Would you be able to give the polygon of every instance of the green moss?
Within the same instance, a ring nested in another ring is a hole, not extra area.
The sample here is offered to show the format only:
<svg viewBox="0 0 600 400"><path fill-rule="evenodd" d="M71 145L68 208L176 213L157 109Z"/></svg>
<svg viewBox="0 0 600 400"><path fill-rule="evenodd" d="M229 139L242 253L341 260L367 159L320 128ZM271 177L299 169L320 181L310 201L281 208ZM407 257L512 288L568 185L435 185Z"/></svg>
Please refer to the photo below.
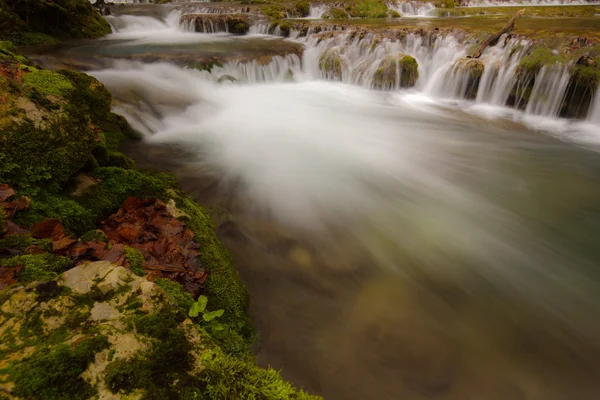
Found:
<svg viewBox="0 0 600 400"><path fill-rule="evenodd" d="M17 50L14 44L10 41L0 41L0 54L3 55L10 56L8 57L13 58L16 56Z"/></svg>
<svg viewBox="0 0 600 400"><path fill-rule="evenodd" d="M305 17L309 16L310 12L310 6L309 2L305 1L300 1L296 3L295 7L296 11L301 17Z"/></svg>
<svg viewBox="0 0 600 400"><path fill-rule="evenodd" d="M218 349L214 349L205 353L202 358L204 369L200 378L206 388L206 396L211 399L249 399L282 400L319 399L319 397L309 395L301 391L297 391L288 383L284 381L276 371L270 368L262 369L252 363L236 359L226 355Z"/></svg>
<svg viewBox="0 0 600 400"><path fill-rule="evenodd" d="M61 42L57 39L44 33L38 32L24 32L20 34L13 37L19 45L25 46L42 45L55 45Z"/></svg>
<svg viewBox="0 0 600 400"><path fill-rule="evenodd" d="M328 50L321 55L319 59L319 69L325 73L327 78L330 79L340 80L342 78L343 66L343 61L339 49L333 48Z"/></svg>
<svg viewBox="0 0 600 400"><path fill-rule="evenodd" d="M106 367L105 384L114 393L121 391L128 393L137 388L145 389L143 399L182 399L181 393L187 392L185 388L197 382L188 373L194 363L190 352L192 348L179 326L184 317L181 312L166 308L158 313L136 317L134 323L138 333L157 339L148 351L144 352L129 360L115 360Z"/></svg>
<svg viewBox="0 0 600 400"><path fill-rule="evenodd" d="M37 71L28 73L24 75L23 79L24 83L38 90L43 93L54 95L58 97L61 97L65 95L70 91L74 89L74 84L62 75L56 72L47 70L39 70Z"/></svg>
<svg viewBox="0 0 600 400"><path fill-rule="evenodd" d="M72 93L69 99L72 104L77 106L78 113L84 113L90 116L92 121L98 124L103 124L111 113L111 107L112 97L109 91L95 78L81 72L70 70L63 70L58 72L70 80L76 89Z"/></svg>
<svg viewBox="0 0 600 400"><path fill-rule="evenodd" d="M96 229L87 232L78 239L80 243L81 242L83 243L90 242L103 242L108 243L108 237L102 230Z"/></svg>
<svg viewBox="0 0 600 400"><path fill-rule="evenodd" d="M71 267L71 261L69 258L45 253L47 254L25 255L17 256L10 258L0 260L0 266L15 267L13 266L22 265L22 270L18 276L19 280L23 282L42 281L54 280L63 272Z"/></svg>
<svg viewBox="0 0 600 400"><path fill-rule="evenodd" d="M80 399L89 398L95 394L95 389L80 376L93 361L96 353L108 347L107 337L102 335L86 339L77 344L72 351L67 344L60 344L52 348L41 348L21 362L11 367L9 373L15 384L13 394L20 397L35 400L47 400Z"/></svg>
<svg viewBox="0 0 600 400"><path fill-rule="evenodd" d="M183 286L178 283L168 279L162 278L158 278L155 283L164 290L174 303L186 314L194 302L194 300L190 294L185 290Z"/></svg>
<svg viewBox="0 0 600 400"><path fill-rule="evenodd" d="M286 15L285 10L281 8L281 6L273 4L262 7L260 10L263 15L272 20L284 19Z"/></svg>
<svg viewBox="0 0 600 400"><path fill-rule="evenodd" d="M189 215L191 219L186 225L195 232L194 240L199 243L202 250L200 256L202 264L208 268L209 274L206 283L206 295L210 299L208 307L210 311L222 309L226 312L219 320L246 339L251 339L254 333L250 323L247 311L248 303L248 294L234 267L229 253L215 235L213 221L203 208L188 197L184 196L177 200L177 207Z"/></svg>
<svg viewBox="0 0 600 400"><path fill-rule="evenodd" d="M382 0L360 0L349 8L349 13L351 17L358 18L386 18L388 15L389 9L386 3Z"/></svg>
<svg viewBox="0 0 600 400"><path fill-rule="evenodd" d="M344 9L340 8L332 8L327 12L323 15L323 19L337 19L335 20L347 19L350 17L349 15Z"/></svg>
<svg viewBox="0 0 600 400"><path fill-rule="evenodd" d="M571 82L589 89L593 91L597 88L600 83L600 63L597 65L575 65L573 69L571 78Z"/></svg>
<svg viewBox="0 0 600 400"><path fill-rule="evenodd" d="M460 5L460 1L458 0L439 0L436 5L436 7L445 8L452 8L459 7Z"/></svg>
<svg viewBox="0 0 600 400"><path fill-rule="evenodd" d="M516 73L522 75L534 75L538 73L543 66L552 64L564 61L564 60L561 56L553 54L553 51L547 47L539 46L530 51L522 58L517 67Z"/></svg>
<svg viewBox="0 0 600 400"><path fill-rule="evenodd" d="M402 16L398 11L394 10L390 10L390 14L389 14L391 18L400 18Z"/></svg>
<svg viewBox="0 0 600 400"><path fill-rule="evenodd" d="M400 54L395 56L386 56L380 63L373 77L373 87L382 90L387 90L399 87L405 88L414 86L418 77L418 65L416 61L413 57L406 55ZM400 79L398 83L398 75Z"/></svg>
<svg viewBox="0 0 600 400"><path fill-rule="evenodd" d="M129 261L132 272L138 276L142 276L146 275L144 269L145 259L143 255L139 250L126 246L125 249L125 254L128 262Z"/></svg>
<svg viewBox="0 0 600 400"><path fill-rule="evenodd" d="M288 22L284 22L279 25L281 36L286 37L288 37L292 28L290 23Z"/></svg>
<svg viewBox="0 0 600 400"><path fill-rule="evenodd" d="M41 32L57 38L93 38L105 35L111 32L110 26L99 14L87 0L50 1L45 0L7 1L1 0L0 5L0 15L4 18L0 19L0 36L18 37L28 32ZM6 17L9 21L3 21Z"/></svg>
<svg viewBox="0 0 600 400"><path fill-rule="evenodd" d="M94 135L88 126L89 120L87 116L82 114L73 115L66 113L61 113L56 115L43 126L36 126L31 120L13 124L0 131L0 176L0 180L20 188L39 188L39 186L53 182L64 182L85 165L89 158L94 144Z"/></svg>
<svg viewBox="0 0 600 400"><path fill-rule="evenodd" d="M51 239L36 239L27 234L12 234L10 235L6 235L4 238L0 239L0 252L8 250L16 251L22 253L30 246L38 246L46 252L52 251Z"/></svg>
<svg viewBox="0 0 600 400"><path fill-rule="evenodd" d="M96 221L99 216L83 206L75 200L65 195L52 194L45 191L32 196L32 200L28 208L15 216L14 221L19 224L26 226L31 226L47 219L55 218L59 220L67 230L76 234L81 234L91 230L96 226Z"/></svg>

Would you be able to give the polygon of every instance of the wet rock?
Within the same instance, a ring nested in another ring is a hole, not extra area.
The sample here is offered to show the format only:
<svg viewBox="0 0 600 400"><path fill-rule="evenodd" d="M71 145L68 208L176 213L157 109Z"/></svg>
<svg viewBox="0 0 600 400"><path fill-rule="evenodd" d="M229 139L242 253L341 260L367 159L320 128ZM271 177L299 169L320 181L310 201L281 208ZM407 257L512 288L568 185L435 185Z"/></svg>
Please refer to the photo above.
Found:
<svg viewBox="0 0 600 400"><path fill-rule="evenodd" d="M466 99L474 99L476 98L481 78L485 69L485 65L480 59L470 59L465 58L457 60L453 68L453 73L457 75L460 74L462 79L466 79L467 81L464 95Z"/></svg>
<svg viewBox="0 0 600 400"><path fill-rule="evenodd" d="M342 74L346 64L345 60L342 55L340 48L333 48L328 50L321 55L319 59L319 68L324 74L327 79L338 80L342 80Z"/></svg>
<svg viewBox="0 0 600 400"><path fill-rule="evenodd" d="M386 56L380 63L373 77L373 88L381 90L387 90L399 88L406 88L414 86L419 75L417 62L413 57L399 53L400 54Z"/></svg>

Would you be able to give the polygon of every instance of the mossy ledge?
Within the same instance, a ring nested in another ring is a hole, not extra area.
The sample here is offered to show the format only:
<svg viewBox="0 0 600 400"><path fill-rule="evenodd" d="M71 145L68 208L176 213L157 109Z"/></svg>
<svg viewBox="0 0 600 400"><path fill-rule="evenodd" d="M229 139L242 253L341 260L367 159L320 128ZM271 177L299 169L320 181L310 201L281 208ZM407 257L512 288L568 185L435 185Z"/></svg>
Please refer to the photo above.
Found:
<svg viewBox="0 0 600 400"><path fill-rule="evenodd" d="M48 399L76 398L80 399L113 396L141 399L230 399L234 398L289 399L316 399L282 380L276 370L258 368L249 349L255 335L248 314L248 295L235 269L229 253L215 235L213 221L204 209L179 189L173 176L165 172L136 169L134 163L119 151L121 141L139 139L123 118L110 112L111 95L97 79L75 71L48 71L32 65L16 52L12 44L4 42L0 97L5 100L0 105L0 183L9 184L17 193L12 197L28 204L24 210L2 214L0 230L0 267L15 269L17 283L0 290L0 387L7 398ZM128 269L106 261L84 263L65 253L53 253L53 241L30 236L31 226L51 218L59 219L67 235L79 239L74 243L109 242L107 235L97 229L102 220L118 210L126 199L133 196L142 199L150 197L173 203L181 213L181 219L194 234L194 241L199 244L198 264L209 273L201 292L208 300L206 312L220 314L217 325L197 317L188 317L188 312L195 300L179 283L164 279L151 282L143 272L143 257L138 250L128 246L124 251Z"/></svg>
<svg viewBox="0 0 600 400"><path fill-rule="evenodd" d="M101 16L88 0L49 1L45 0L0 0L0 40L10 40L19 45L55 44L64 39L77 39L101 37L111 32L110 26Z"/></svg>

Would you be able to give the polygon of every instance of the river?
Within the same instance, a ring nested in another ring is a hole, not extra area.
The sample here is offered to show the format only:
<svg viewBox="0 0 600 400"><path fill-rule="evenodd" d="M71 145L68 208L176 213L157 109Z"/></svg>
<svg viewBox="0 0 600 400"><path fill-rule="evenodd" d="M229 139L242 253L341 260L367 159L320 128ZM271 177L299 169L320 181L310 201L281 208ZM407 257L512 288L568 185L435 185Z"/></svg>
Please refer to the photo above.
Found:
<svg viewBox="0 0 600 400"><path fill-rule="evenodd" d="M433 44L414 34L395 42L344 41L342 34L323 39L316 35L286 39L258 33L237 37L224 32L209 34L186 31L175 11L108 17L115 31L109 38L57 48L50 62L71 62L90 71L113 92L116 107L144 137L143 143L128 144L127 152L142 166L172 169L184 189L208 206L217 219L218 232L232 253L250 293L252 310L260 339L255 349L260 363L283 369L282 376L327 400L418 400L595 399L600 391L600 93L583 119L559 119L559 108L565 95L564 70L549 68L542 73L526 110L507 106L507 87L514 85L512 72L527 43L515 40L487 49L482 58L489 65L503 61L493 77L484 75L475 97L467 101L460 76L452 73L452 64L467 53L454 36L439 37ZM419 61L419 78L414 89L372 90L373 69L385 54L402 51ZM183 67L201 56L264 52L271 54L270 63L231 61L209 71ZM346 45L343 74L332 79L318 68L322 53ZM292 51L298 43L306 48L301 56Z"/></svg>

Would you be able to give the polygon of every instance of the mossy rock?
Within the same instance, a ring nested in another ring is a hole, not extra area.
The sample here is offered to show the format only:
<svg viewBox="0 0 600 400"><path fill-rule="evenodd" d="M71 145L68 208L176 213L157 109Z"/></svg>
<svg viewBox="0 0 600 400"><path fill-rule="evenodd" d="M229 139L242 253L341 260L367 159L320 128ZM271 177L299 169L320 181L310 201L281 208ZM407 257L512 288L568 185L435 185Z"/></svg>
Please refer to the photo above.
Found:
<svg viewBox="0 0 600 400"><path fill-rule="evenodd" d="M348 7L348 10L351 17L356 18L387 18L389 11L389 9L386 3L382 0L361 0Z"/></svg>
<svg viewBox="0 0 600 400"><path fill-rule="evenodd" d="M40 71L30 72L24 76L23 81L25 84L34 88L43 94L50 94L59 97L63 97L69 94L69 92L74 90L76 88L71 81L59 73L47 70L38 70Z"/></svg>
<svg viewBox="0 0 600 400"><path fill-rule="evenodd" d="M111 95L101 83L94 78L75 71L62 71L58 72L28 68L29 72L24 74L22 83L15 80L0 79L0 95L4 100L0 107L0 180L21 189L36 191L43 186L56 183L64 183L74 174L91 161L93 149L97 147L98 135L95 130L95 125L101 125L110 119ZM128 166L132 163L125 159L121 165Z"/></svg>
<svg viewBox="0 0 600 400"><path fill-rule="evenodd" d="M407 88L415 85L419 75L418 70L418 63L413 57L403 54L399 54L394 56L388 55L381 60L373 76L373 88L381 90L390 90L398 88Z"/></svg>
<svg viewBox="0 0 600 400"><path fill-rule="evenodd" d="M537 74L543 66L557 63L561 63L565 61L563 57L558 53L544 46L538 46L529 51L521 60L517 66L516 73L520 76Z"/></svg>
<svg viewBox="0 0 600 400"><path fill-rule="evenodd" d="M260 12L265 16L271 20L275 20L284 19L286 16L286 11L280 6L276 4L272 4L265 6L261 7Z"/></svg>
<svg viewBox="0 0 600 400"><path fill-rule="evenodd" d="M290 23L288 22L284 22L279 25L280 33L280 35L284 37L289 37L292 27Z"/></svg>
<svg viewBox="0 0 600 400"><path fill-rule="evenodd" d="M476 98L480 82L485 69L485 65L480 59L473 59L463 58L456 61L453 68L453 74L464 74L468 80L466 87L465 98L468 99L474 99Z"/></svg>
<svg viewBox="0 0 600 400"><path fill-rule="evenodd" d="M300 1L296 3L295 8L296 12L302 17L305 17L309 16L310 12L310 3L306 1Z"/></svg>
<svg viewBox="0 0 600 400"><path fill-rule="evenodd" d="M0 38L25 39L38 41L42 38L39 33L45 34L60 39L83 38L96 38L109 34L111 30L110 26L88 0L44 0L10 1L0 0L0 10L2 18L0 18ZM38 34L38 37L26 36L31 33Z"/></svg>
<svg viewBox="0 0 600 400"><path fill-rule="evenodd" d="M350 15L342 8L332 8L324 14L322 18L325 19L332 19L339 20L346 19L350 18Z"/></svg>
<svg viewBox="0 0 600 400"><path fill-rule="evenodd" d="M105 261L74 267L53 282L8 288L0 292L4 328L0 334L0 361L3 365L3 383L9 383L13 395L32 400L51 400L119 397L145 399L216 399L315 400L320 399L295 389L274 370L258 368L246 348L246 359L230 353L207 333L208 323L201 318L188 319L188 306L194 302L177 283L161 280L155 284L134 275L128 270Z"/></svg>
<svg viewBox="0 0 600 400"><path fill-rule="evenodd" d="M346 61L343 57L339 48L333 48L328 50L321 55L319 59L319 67L320 71L324 73L327 79L337 80L341 80L343 72L345 68Z"/></svg>

